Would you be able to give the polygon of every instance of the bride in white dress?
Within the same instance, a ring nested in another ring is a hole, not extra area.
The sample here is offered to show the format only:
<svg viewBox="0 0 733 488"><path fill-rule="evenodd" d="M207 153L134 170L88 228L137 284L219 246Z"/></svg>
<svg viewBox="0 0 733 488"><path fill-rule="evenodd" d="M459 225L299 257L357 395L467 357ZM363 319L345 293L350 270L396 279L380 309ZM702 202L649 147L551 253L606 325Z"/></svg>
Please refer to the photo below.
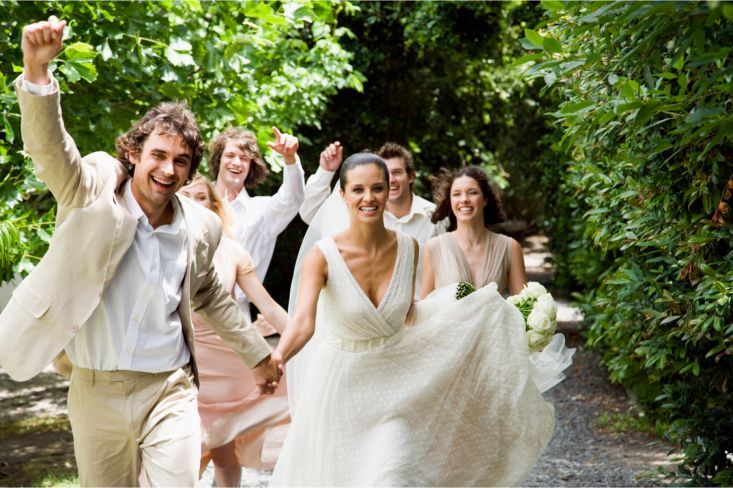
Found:
<svg viewBox="0 0 733 488"><path fill-rule="evenodd" d="M417 245L411 237L385 230L382 217L388 193L388 174L384 162L374 154L358 153L345 160L341 170L341 194L349 213L349 228L333 237L320 240L304 260L295 313L272 357L286 363L307 343L318 326L318 342L314 344L303 377L295 415L271 481L272 486L501 486L521 484L550 439L554 428L554 412L529 377L528 349L521 314L501 297L492 284L456 302L452 289L439 290L413 308L412 304ZM416 323L406 329L407 316Z"/></svg>

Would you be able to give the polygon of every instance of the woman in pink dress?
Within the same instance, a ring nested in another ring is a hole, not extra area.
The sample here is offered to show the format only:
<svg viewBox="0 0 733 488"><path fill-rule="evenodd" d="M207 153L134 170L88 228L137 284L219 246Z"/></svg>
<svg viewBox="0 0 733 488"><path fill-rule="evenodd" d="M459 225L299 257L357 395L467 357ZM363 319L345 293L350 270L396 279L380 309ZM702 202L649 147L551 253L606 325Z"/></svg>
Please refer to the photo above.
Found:
<svg viewBox="0 0 733 488"><path fill-rule="evenodd" d="M263 464L262 453L266 435L276 426L288 423L290 419L284 377L274 396L260 395L252 374L245 364L206 323L203 318L194 314L195 344L200 380L198 403L202 426L202 448L201 471L214 460L216 486L239 486L242 466L259 469L272 467ZM236 241L226 236L228 229L228 219L225 204L216 192L210 181L199 174L191 183L180 190L182 194L215 212L222 220L224 233L214 258L214 265L221 281L233 292L237 284L261 312L265 319L281 334L287 323L287 313L268 293L254 272L251 257Z"/></svg>
<svg viewBox="0 0 733 488"><path fill-rule="evenodd" d="M493 191L483 170L475 167L465 167L443 175L438 180L436 195L437 207L432 217L432 222L439 222L447 217L449 221L447 232L427 241L424 252L421 297L425 297L435 289L460 281L472 283L476 288L481 288L493 282L500 293L518 294L527 282L522 248L517 241L507 236L490 231L489 226L502 222L505 218L498 195Z"/></svg>

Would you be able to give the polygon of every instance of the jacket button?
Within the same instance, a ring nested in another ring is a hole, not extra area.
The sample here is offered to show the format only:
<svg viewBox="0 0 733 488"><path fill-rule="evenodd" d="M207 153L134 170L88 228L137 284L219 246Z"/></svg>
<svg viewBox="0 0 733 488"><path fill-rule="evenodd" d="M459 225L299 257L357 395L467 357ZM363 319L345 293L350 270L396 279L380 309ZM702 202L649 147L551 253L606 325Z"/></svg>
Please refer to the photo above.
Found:
<svg viewBox="0 0 733 488"><path fill-rule="evenodd" d="M79 330L79 326L77 325L73 325L71 329L73 333L77 333Z"/></svg>

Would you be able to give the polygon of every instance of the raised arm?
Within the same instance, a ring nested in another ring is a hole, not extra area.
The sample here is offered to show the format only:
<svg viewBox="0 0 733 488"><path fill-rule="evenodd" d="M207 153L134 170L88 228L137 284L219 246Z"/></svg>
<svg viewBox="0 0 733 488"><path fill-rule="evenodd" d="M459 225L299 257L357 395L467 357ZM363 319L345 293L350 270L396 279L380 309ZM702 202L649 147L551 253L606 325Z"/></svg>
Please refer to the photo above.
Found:
<svg viewBox="0 0 733 488"><path fill-rule="evenodd" d="M343 159L343 149L339 141L332 143L322 151L319 160L319 166L316 172L308 178L305 187L305 198L300 208L299 213L302 219L305 223L310 224L321 206L331 193L331 182Z"/></svg>
<svg viewBox="0 0 733 488"><path fill-rule="evenodd" d="M28 25L23 30L21 44L23 52L23 73L15 82L21 114L21 130L25 151L31 156L37 176L45 182L59 204L68 207L83 207L95 200L100 188L98 175L113 176L104 171L94 171L91 166L83 162L72 138L65 130L61 110L58 83L49 73L48 66L61 49L63 30L66 23L52 16L49 20Z"/></svg>
<svg viewBox="0 0 733 488"><path fill-rule="evenodd" d="M276 140L267 144L270 149L282 156L285 164L283 171L283 182L278 190L267 202L267 206L262 226L259 231L271 235L277 235L283 231L298 212L304 198L305 186L303 172L297 152L299 144L297 138L293 135L281 133L276 127L272 127Z"/></svg>
<svg viewBox="0 0 733 488"><path fill-rule="evenodd" d="M273 358L282 365L298 353L313 335L315 328L316 310L319 293L325 285L327 277L327 263L320 249L316 246L309 253L303 262L301 280L296 303L296 310L277 347L273 353Z"/></svg>

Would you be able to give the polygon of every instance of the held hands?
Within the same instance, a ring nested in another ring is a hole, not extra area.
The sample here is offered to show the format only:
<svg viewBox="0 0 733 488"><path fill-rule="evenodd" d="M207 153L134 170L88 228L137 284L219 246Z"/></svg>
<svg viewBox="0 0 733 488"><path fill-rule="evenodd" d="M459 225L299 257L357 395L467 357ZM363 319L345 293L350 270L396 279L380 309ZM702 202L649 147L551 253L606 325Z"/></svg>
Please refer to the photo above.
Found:
<svg viewBox="0 0 733 488"><path fill-rule="evenodd" d="M47 86L50 82L47 72L49 62L55 58L62 48L63 31L67 21L59 21L57 17L51 16L48 20L34 23L24 27L21 41L24 63L24 74L27 81Z"/></svg>
<svg viewBox="0 0 733 488"><path fill-rule="evenodd" d="M286 133L282 133L275 127L271 127L274 133L276 138L275 142L268 142L267 144L270 149L283 156L284 161L287 166L295 163L299 143L297 137Z"/></svg>
<svg viewBox="0 0 733 488"><path fill-rule="evenodd" d="M262 394L273 394L278 385L279 380L282 375L282 369L274 359L273 356L274 354L266 357L252 369L256 384Z"/></svg>
<svg viewBox="0 0 733 488"><path fill-rule="evenodd" d="M327 171L334 172L338 169L343 159L343 148L338 140L336 142L329 144L329 146L321 152L319 162L320 167Z"/></svg>

